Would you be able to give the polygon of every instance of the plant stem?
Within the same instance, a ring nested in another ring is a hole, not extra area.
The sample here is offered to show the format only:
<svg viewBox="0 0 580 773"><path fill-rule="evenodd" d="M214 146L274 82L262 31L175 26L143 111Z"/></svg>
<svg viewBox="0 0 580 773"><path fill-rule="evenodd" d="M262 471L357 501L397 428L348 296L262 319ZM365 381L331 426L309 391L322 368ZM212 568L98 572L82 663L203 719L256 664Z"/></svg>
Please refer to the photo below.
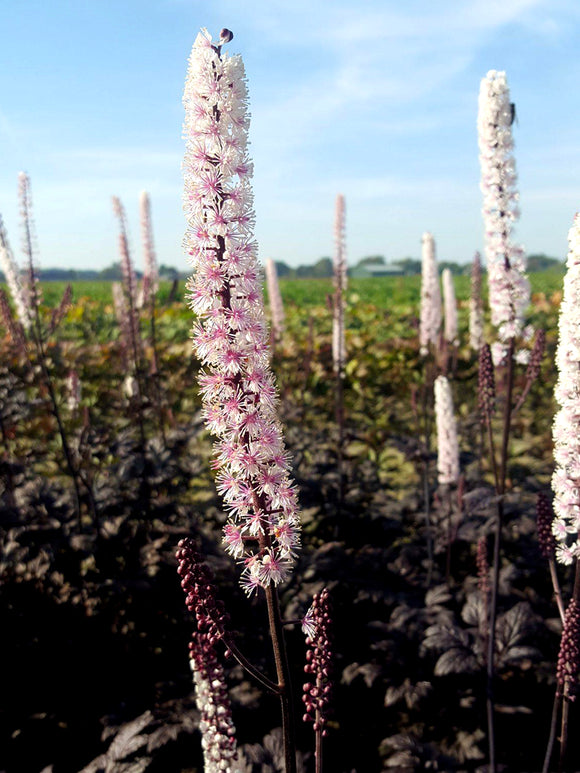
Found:
<svg viewBox="0 0 580 773"><path fill-rule="evenodd" d="M452 536L452 514L453 510L451 494L451 486L446 486L445 496L447 508L447 532L446 539L447 543L446 564L446 583L449 587L451 576L451 562Z"/></svg>
<svg viewBox="0 0 580 773"><path fill-rule="evenodd" d="M430 411L429 396L432 392L434 379L434 361L431 344L424 365L423 404L424 438L423 483L425 524L426 532L427 564L427 573L425 585L428 589L431 585L434 561L433 554L433 545L431 529L429 474L430 432L431 428L430 421Z"/></svg>
<svg viewBox="0 0 580 773"><path fill-rule="evenodd" d="M294 718L292 700L290 672L285 643L278 596L274 583L270 583L266 590L269 623L277 674L282 716L282 725L284 745L285 767L285 773L296 773L295 736Z"/></svg>
<svg viewBox="0 0 580 773"><path fill-rule="evenodd" d="M315 716L316 729L315 732L315 773L322 773L323 767L323 747L322 743L323 739L323 730L320 724L320 712L317 708Z"/></svg>
<svg viewBox="0 0 580 773"><path fill-rule="evenodd" d="M569 711L571 701L575 696L570 697L570 679L566 678L564 684L562 699L562 707L559 762L558 771L562 773L566 770L568 746ZM576 604L580 604L580 565L577 559L574 585L572 597Z"/></svg>
<svg viewBox="0 0 580 773"><path fill-rule="evenodd" d="M550 733L542 769L542 773L549 773L549 768L555 740L556 737L558 713L561 701L560 696L556 693L554 699L550 729Z"/></svg>
<svg viewBox="0 0 580 773"><path fill-rule="evenodd" d="M565 611L564 604L558 578L554 559L552 557L549 561L549 567L555 598L562 623L564 622Z"/></svg>
<svg viewBox="0 0 580 773"><path fill-rule="evenodd" d="M151 293L150 312L150 323L152 356L152 367L154 375L153 379L155 399L158 415L160 430L164 448L167 448L167 443L163 410L161 375L159 368L159 360L157 348L157 341L155 320L156 300L156 295L153 289Z"/></svg>
<svg viewBox="0 0 580 773"><path fill-rule="evenodd" d="M503 523L503 496L505 492L509 438L511 423L513 380L513 360L515 345L515 339L511 337L508 349L507 359L506 393L499 473L496 468L495 455L492 444L492 461L496 483L496 493L500 498L497 504L497 509L494 540L491 597L489 620L489 631L487 665L487 698L486 702L488 727L489 762L489 773L496 773L495 737L494 726L494 676L495 632L499 578L499 569L502 527ZM494 443L491 434L491 426L489 422L490 443Z"/></svg>
<svg viewBox="0 0 580 773"><path fill-rule="evenodd" d="M229 636L224 636L223 641L227 648L242 667L260 683L267 689L276 694L280 694L280 687L269 679L258 669L251 664L238 648L237 646Z"/></svg>

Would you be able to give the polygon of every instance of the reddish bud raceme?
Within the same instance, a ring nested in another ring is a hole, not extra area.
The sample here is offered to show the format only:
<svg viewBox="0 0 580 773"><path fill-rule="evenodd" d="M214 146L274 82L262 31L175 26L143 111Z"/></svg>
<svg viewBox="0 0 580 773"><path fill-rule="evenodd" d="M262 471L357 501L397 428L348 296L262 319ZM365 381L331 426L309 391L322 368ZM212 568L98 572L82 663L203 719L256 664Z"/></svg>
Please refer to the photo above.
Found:
<svg viewBox="0 0 580 773"><path fill-rule="evenodd" d="M192 636L189 647L190 662L196 688L196 703L201 714L200 727L204 760L204 770L208 773L236 773L237 751L234 726L231 714L231 708L223 669L215 646L223 636L227 618L222 601L218 600L212 574L191 538L180 540L176 556L178 560L178 572L186 598L186 607L195 615L197 627Z"/></svg>
<svg viewBox="0 0 580 773"><path fill-rule="evenodd" d="M333 656L331 638L331 627L332 623L329 592L326 588L314 596L313 602L304 619L302 627L306 635L307 650L306 655L305 673L311 676L312 680L304 683L302 700L305 706L304 722L313 722L315 731L321 730L324 736L332 689L331 673Z"/></svg>
<svg viewBox="0 0 580 773"><path fill-rule="evenodd" d="M557 665L557 688L559 696L565 694L574 699L574 692L577 686L580 673L580 611L574 598L572 599L566 611Z"/></svg>
<svg viewBox="0 0 580 773"><path fill-rule="evenodd" d="M556 541L552 530L552 526L554 515L551 504L548 498L544 493L540 492L537 498L537 528L539 547L543 557L548 560L554 559L556 546Z"/></svg>
<svg viewBox="0 0 580 773"><path fill-rule="evenodd" d="M495 386L494 369L490 347L487 343L480 348L478 375L478 403L481 420L486 426L490 424L493 414L495 406Z"/></svg>
<svg viewBox="0 0 580 773"><path fill-rule="evenodd" d="M489 593L490 589L489 576L489 565L487 555L487 540L485 536L479 538L477 545L477 554L476 558L478 582L478 588L481 593L485 595Z"/></svg>

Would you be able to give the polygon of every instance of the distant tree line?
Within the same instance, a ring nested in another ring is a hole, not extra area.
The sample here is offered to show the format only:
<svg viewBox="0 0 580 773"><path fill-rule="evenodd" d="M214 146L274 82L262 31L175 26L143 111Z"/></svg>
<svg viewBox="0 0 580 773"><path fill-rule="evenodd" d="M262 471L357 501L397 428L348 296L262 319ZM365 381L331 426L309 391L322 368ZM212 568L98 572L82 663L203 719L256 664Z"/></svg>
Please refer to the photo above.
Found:
<svg viewBox="0 0 580 773"><path fill-rule="evenodd" d="M74 281L101 280L120 281L122 278L120 261L100 270L93 270L49 268L40 270L39 275L42 281ZM330 278L333 274L333 265L331 257L323 257L311 265L301 265L295 268L281 261L275 261L279 278L289 279L314 278ZM527 259L529 272L537 272L553 269L564 270L564 261L542 254L530 254ZM390 262L392 266L399 267L404 275L415 275L421 273L421 260L409 257ZM471 270L471 263L461 264L454 262L441 261L438 266L440 272L448 267L454 275L469 274ZM160 279L172 280L186 278L190 272L180 272L174 267L161 264L159 268ZM388 265L384 255L365 256L349 269L349 273L364 266L373 265ZM5 282L4 275L0 271L0 281ZM141 279L141 274L137 271L137 276Z"/></svg>
<svg viewBox="0 0 580 773"><path fill-rule="evenodd" d="M304 278L330 278L333 274L333 266L331 258L323 257L312 265L300 265L296 269L281 261L275 261L279 278L293 279ZM542 254L530 254L527 259L529 272L537 272L552 269L564 270L564 261ZM400 268L404 275L415 275L421 273L421 259L407 257L393 261L390 265ZM440 273L448 267L454 275L470 274L471 269L471 263L461 263L442 261L438 265ZM370 265L388 265L384 255L372 255L364 257L356 264L349 268L349 274L359 268Z"/></svg>
<svg viewBox="0 0 580 773"><path fill-rule="evenodd" d="M120 262L116 262L111 265L101 270L87 269L70 269L52 268L40 269L38 273L41 281L96 281L100 280L121 281L122 277L121 265ZM161 279L172 280L181 278L180 273L174 267L161 264L159 267L159 274ZM140 280L142 277L142 273L136 270L136 275ZM4 282L5 278L2 272L0 272L0 281Z"/></svg>

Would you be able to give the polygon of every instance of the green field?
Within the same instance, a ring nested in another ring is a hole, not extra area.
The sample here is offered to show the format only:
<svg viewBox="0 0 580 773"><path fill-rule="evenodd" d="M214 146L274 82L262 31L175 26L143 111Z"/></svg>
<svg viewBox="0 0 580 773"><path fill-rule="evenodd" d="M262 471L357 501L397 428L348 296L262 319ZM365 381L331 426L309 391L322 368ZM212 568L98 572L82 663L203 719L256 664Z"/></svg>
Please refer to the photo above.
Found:
<svg viewBox="0 0 580 773"><path fill-rule="evenodd" d="M359 301L372 304L381 309L390 309L396 304L417 303L419 298L421 277L417 275L404 277L386 277L349 279L348 289L350 304L355 304ZM280 280L280 286L283 299L287 304L301 306L316 306L325 304L327 295L332 292L332 281L323 279L299 279L295 280ZM77 281L72 283L74 300L83 298L104 303L112 303L111 281ZM530 274L532 292L542 292L548 295L561 290L563 275L561 271L552 270ZM44 300L49 307L57 304L68 282L42 282ZM456 296L460 300L465 300L469 297L470 287L470 278L466 275L455 277ZM158 297L162 305L167 301L171 288L171 281L160 282ZM182 300L185 292L185 282L180 282L176 300Z"/></svg>

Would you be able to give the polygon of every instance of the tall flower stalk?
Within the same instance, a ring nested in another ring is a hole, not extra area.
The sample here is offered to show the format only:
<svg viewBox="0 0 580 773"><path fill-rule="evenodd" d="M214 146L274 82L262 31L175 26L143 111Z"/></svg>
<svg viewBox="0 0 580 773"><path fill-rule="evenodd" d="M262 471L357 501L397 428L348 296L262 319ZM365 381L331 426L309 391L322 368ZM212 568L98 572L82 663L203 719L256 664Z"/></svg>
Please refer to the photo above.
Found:
<svg viewBox="0 0 580 773"><path fill-rule="evenodd" d="M435 413L437 437L437 460L438 482L444 494L446 500L447 516L447 544L446 577L448 583L450 579L452 534L452 518L453 508L451 491L453 486L456 486L459 480L459 454L457 430L457 423L454 411L451 385L447 377L441 375L436 378L434 385Z"/></svg>
<svg viewBox="0 0 580 773"><path fill-rule="evenodd" d="M203 368L199 381L207 427L216 438L214 468L217 472L217 485L229 513L223 536L226 549L242 566L241 585L248 594L261 590L265 591L282 712L285 747L286 773L296 771L292 702L289 672L277 590L277 586L289 577L299 545L299 520L296 494L289 473L289 462L277 413L277 394L269 362L268 338L253 231L254 219L251 184L252 164L246 151L249 122L245 73L241 57L222 54L222 47L233 35L225 29L216 44L206 30L201 31L192 48L184 95L186 152L183 165L185 182L184 206L187 222L185 245L195 271L189 282L189 303L197 318L193 331L193 346Z"/></svg>
<svg viewBox="0 0 580 773"><path fill-rule="evenodd" d="M450 381L445 376L439 375L434 384L438 458L437 466L438 472L438 481L440 485L456 485L459 479L459 456L457 430L457 424L454 412Z"/></svg>
<svg viewBox="0 0 580 773"><path fill-rule="evenodd" d="M471 275L471 289L469 311L469 326L470 346L475 352L479 352L484 343L484 320L482 296L482 276L481 257L479 252L476 252L473 259Z"/></svg>
<svg viewBox="0 0 580 773"><path fill-rule="evenodd" d="M275 341L280 339L284 329L284 319L285 317L283 303L279 287L276 265L273 259L268 258L265 265L265 270L269 301L271 316L271 322L272 336Z"/></svg>
<svg viewBox="0 0 580 773"><path fill-rule="evenodd" d="M421 288L420 325L420 342L421 354L427 355L430 348L438 347L442 319L441 296L437 266L435 241L432 233L424 232L422 239L422 265Z"/></svg>
<svg viewBox="0 0 580 773"><path fill-rule="evenodd" d="M437 266L435 241L431 233L425 232L422 236L422 262L419 339L420 353L424 359L423 365L422 414L424 429L424 445L422 457L423 463L422 467L428 571L425 585L430 586L433 564L433 550L431 528L429 462L431 441L433 388L435 376L435 355L439 346L442 317L440 285Z"/></svg>
<svg viewBox="0 0 580 773"><path fill-rule="evenodd" d="M574 224L569 234L569 248L559 320L559 339L556 354L556 363L558 370L558 378L555 390L555 399L560 407L553 422L553 434L555 469L552 480L555 517L552 527L557 541L556 556L559 563L570 564L580 557L579 523L580 503L580 433L579 429L580 415L580 215L576 215Z"/></svg>
<svg viewBox="0 0 580 773"><path fill-rule="evenodd" d="M519 336L523 328L525 312L530 300L530 289L526 274L526 261L523 248L513 243L512 236L513 223L519 218L517 180L513 151L512 122L512 105L505 73L491 70L481 82L479 99L478 130L481 172L481 188L483 195L483 214L485 229L485 251L487 263L489 295L492 324L497 327L498 338L503 346L505 356L511 340Z"/></svg>
<svg viewBox="0 0 580 773"><path fill-rule="evenodd" d="M458 342L458 320L457 305L453 280L453 276L450 269L445 268L442 273L442 279L444 306L444 334L446 342L452 346L457 346Z"/></svg>
<svg viewBox="0 0 580 773"><path fill-rule="evenodd" d="M143 282L144 304L147 307L154 307L154 303L159 283L159 275L156 254L154 249L150 198L147 191L142 191L139 200L141 229L144 263Z"/></svg>
<svg viewBox="0 0 580 773"><path fill-rule="evenodd" d="M140 208L141 234L142 240L144 263L143 286L143 302L145 311L149 316L150 338L152 357L150 373L153 383L153 390L161 435L165 444L166 440L160 369L157 347L156 322L156 299L159 283L159 274L156 254L154 247L150 197L146 191L142 191L139 198Z"/></svg>
<svg viewBox="0 0 580 773"><path fill-rule="evenodd" d="M30 181L27 175L21 171L19 175L19 197L22 228L22 246L26 261L27 284L23 294L26 312L30 321L27 327L23 319L23 328L27 329L29 339L33 348L27 350L31 363L32 359L31 351L35 352L36 360L46 392L49 398L51 410L55 420L60 438L66 467L73 484L75 507L80 530L82 527L81 498L80 484L84 485L94 525L98 519L97 511L91 483L83 474L68 439L61 413L61 405L49 364L46 348L48 338L55 330L67 311L72 295L70 287L66 289L58 308L53 313L51 322L47 329L43 324L40 311L41 293L38 281L35 260L36 246L35 242Z"/></svg>
<svg viewBox="0 0 580 773"><path fill-rule="evenodd" d="M143 460L140 481L139 498L146 515L149 511L150 487L148 477L147 444L145 425L145 381L142 368L143 350L137 305L137 281L129 246L125 210L119 198L112 197L113 210L119 222L119 250L121 262L122 284L124 303L117 298L119 312L122 316L121 332L123 340L122 347L126 358L133 372L128 374L125 380L125 390L136 412L139 432L139 454Z"/></svg>
<svg viewBox="0 0 580 773"><path fill-rule="evenodd" d="M572 598L566 611L558 665L558 688L556 697L560 699L562 706L560 741L560 769L564 769L566 759L570 700L574 699L573 690L577 687L580 662L578 646L580 595L580 538L580 434L579 430L580 414L580 214L577 214L569 234L569 247L559 320L559 336L556 358L558 378L555 390L555 399L560 407L554 419L553 433L555 469L552 479L555 517L552 522L552 530L556 543L556 558L558 562L567 565L575 564L575 580Z"/></svg>
<svg viewBox="0 0 580 773"><path fill-rule="evenodd" d="M346 208L344 195L340 194L336 197L335 214L335 248L333 264L334 285L335 291L332 300L333 321L332 334L332 346L333 366L335 378L335 412L338 429L338 463L339 493L338 508L340 513L344 497L344 473L343 464L345 431L344 386L346 355L345 328L345 296L347 284L346 229Z"/></svg>
<svg viewBox="0 0 580 773"><path fill-rule="evenodd" d="M333 266L335 293L333 309L333 332L332 343L333 365L335 372L343 375L346 358L345 327L345 296L347 284L346 229L346 212L345 197L340 193L336 198L334 227L335 237L335 246Z"/></svg>
<svg viewBox="0 0 580 773"><path fill-rule="evenodd" d="M3 222L0 216L0 266L5 277L16 311L19 322L26 331L30 329L32 322L32 312L28 298L21 281L20 270L12 252Z"/></svg>
<svg viewBox="0 0 580 773"><path fill-rule="evenodd" d="M482 79L479 98L478 131L485 234L485 247L491 320L497 331L497 342L493 345L497 363L506 365L504 414L499 465L496 471L496 493L501 497L505 492L509 440L511 425L515 345L523 330L524 314L530 299L530 290L525 271L526 261L522 247L513 243L512 228L519 215L512 131L513 109L505 73L492 70ZM496 771L493 697L495 629L501 536L503 521L503 505L499 499L494 540L494 562L492 572L492 597L490 609L490 629L488 659L488 735L490 772Z"/></svg>

